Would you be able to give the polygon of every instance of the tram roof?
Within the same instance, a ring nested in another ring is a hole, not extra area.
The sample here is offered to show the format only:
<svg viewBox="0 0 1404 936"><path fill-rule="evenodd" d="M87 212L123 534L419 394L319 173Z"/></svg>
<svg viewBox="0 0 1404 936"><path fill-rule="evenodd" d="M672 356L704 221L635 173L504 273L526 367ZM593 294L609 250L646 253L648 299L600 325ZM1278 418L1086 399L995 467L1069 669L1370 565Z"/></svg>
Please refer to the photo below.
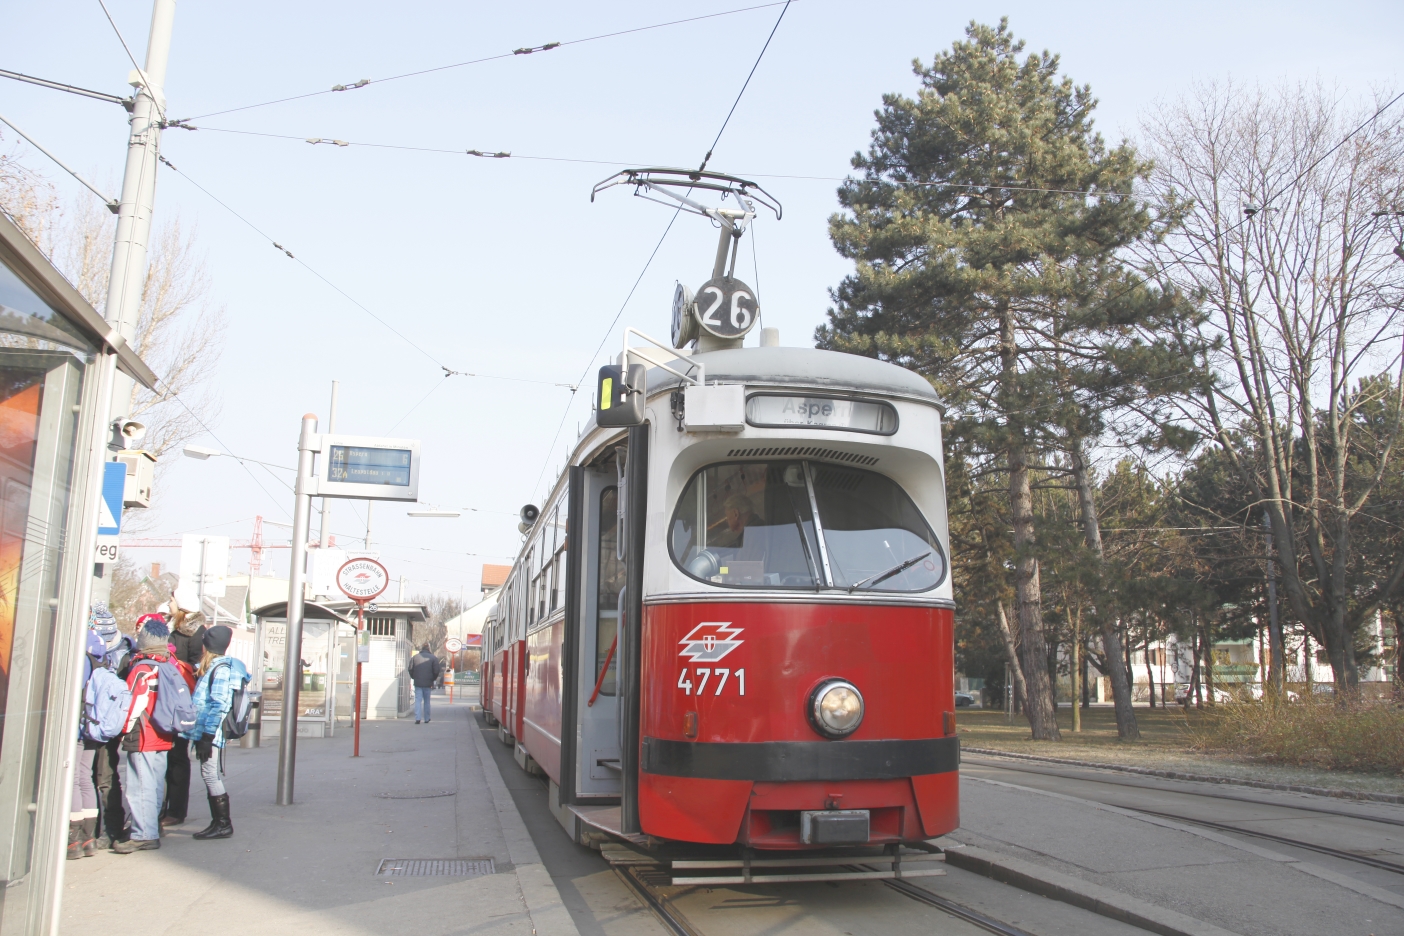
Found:
<svg viewBox="0 0 1404 936"><path fill-rule="evenodd" d="M723 380L758 384L791 385L839 391L864 391L915 398L941 406L941 399L927 380L910 370L891 363L859 355L809 348L759 347L697 353L681 360L704 364L706 380ZM658 367L649 369L649 390L663 389L681 382L677 377Z"/></svg>

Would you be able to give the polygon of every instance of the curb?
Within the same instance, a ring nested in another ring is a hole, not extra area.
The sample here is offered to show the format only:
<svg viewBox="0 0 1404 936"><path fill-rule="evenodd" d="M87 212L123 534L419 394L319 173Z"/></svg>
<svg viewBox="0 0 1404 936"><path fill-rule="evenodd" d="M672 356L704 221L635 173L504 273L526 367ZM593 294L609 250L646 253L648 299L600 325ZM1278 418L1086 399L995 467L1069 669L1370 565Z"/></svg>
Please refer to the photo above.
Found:
<svg viewBox="0 0 1404 936"><path fill-rule="evenodd" d="M1355 791L1276 782L1208 775L1078 760L962 746L962 752L1096 769L1102 769L1175 780L1207 783L1237 785L1279 791L1303 793L1333 798L1404 805L1404 794L1375 793L1366 791Z"/></svg>
<svg viewBox="0 0 1404 936"><path fill-rule="evenodd" d="M1238 936L1232 932L1174 911L1163 908L1092 883L1080 880L1020 859L1003 857L969 845L958 848L943 849L947 864L982 875L1009 885L1165 936Z"/></svg>
<svg viewBox="0 0 1404 936"><path fill-rule="evenodd" d="M472 710L467 713L470 732L473 736L484 776L498 817L524 902L536 936L581 936L546 868L507 788Z"/></svg>

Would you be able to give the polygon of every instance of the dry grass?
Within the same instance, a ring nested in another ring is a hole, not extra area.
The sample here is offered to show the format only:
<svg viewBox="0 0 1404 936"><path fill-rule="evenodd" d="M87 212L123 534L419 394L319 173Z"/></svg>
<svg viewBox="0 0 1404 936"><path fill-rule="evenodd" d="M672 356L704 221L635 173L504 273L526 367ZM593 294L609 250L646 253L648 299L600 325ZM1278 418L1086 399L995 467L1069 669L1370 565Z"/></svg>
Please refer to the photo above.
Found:
<svg viewBox="0 0 1404 936"><path fill-rule="evenodd" d="M1277 758L1255 743L1234 737L1226 726L1251 719L1258 704L1252 703L1185 711L1180 707L1135 710L1142 737L1138 742L1120 742L1111 706L1096 706L1083 712L1083 731L1071 732L1071 711L1064 706L1057 713L1063 741L1059 742L1032 741L1026 718L1017 715L1010 724L1002 711L962 709L957 716L961 746L1219 777L1295 784L1346 791L1404 794L1404 774L1371 768L1332 767L1318 761ZM1294 706L1288 718L1335 718L1334 707L1327 700L1324 713L1315 705ZM1397 758L1404 745L1396 733L1392 740L1380 733L1379 746L1392 748Z"/></svg>
<svg viewBox="0 0 1404 936"><path fill-rule="evenodd" d="M1388 701L1367 701L1349 705L1337 705L1332 699L1312 697L1300 702L1252 702L1217 706L1213 713L1204 717L1189 731L1195 749L1207 754L1222 753L1290 766L1404 777L1404 708Z"/></svg>

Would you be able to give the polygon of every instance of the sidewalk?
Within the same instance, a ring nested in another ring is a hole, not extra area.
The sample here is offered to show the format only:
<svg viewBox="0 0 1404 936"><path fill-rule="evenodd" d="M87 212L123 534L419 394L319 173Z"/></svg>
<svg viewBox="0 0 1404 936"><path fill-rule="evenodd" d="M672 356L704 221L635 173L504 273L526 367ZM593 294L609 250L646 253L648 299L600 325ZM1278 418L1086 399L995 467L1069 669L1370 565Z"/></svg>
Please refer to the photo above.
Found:
<svg viewBox="0 0 1404 936"><path fill-rule="evenodd" d="M299 739L294 806L274 806L277 760L276 738L257 749L229 748L226 765L235 836L223 841L197 842L189 837L210 821L198 772L192 779L190 819L163 837L161 849L124 856L108 852L66 864L61 932L78 936L98 924L107 936L237 931L304 935L409 932L424 936L476 933L575 936L576 931L485 746L466 701L450 706L445 695L435 695L432 723L369 721L362 725L360 760L352 760L349 728L328 739ZM383 859L491 859L496 872L479 876L402 876L377 872Z"/></svg>

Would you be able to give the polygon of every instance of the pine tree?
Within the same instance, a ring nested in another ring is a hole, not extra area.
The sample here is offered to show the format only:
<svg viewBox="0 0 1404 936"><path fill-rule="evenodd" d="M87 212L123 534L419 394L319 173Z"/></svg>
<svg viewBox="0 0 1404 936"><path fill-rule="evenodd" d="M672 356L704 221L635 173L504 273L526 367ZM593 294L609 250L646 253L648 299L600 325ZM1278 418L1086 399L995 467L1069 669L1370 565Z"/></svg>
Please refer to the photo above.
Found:
<svg viewBox="0 0 1404 936"><path fill-rule="evenodd" d="M1026 56L1003 19L996 28L977 24L929 66L913 64L921 85L914 98L885 94L868 152L852 159L858 174L838 190L843 211L830 219L831 240L857 269L836 288L828 324L815 333L819 346L885 358L923 372L949 403L950 437L982 454L989 468L1005 474L1014 545L1014 605L1030 725L1035 739L1058 739L1044 633L1031 474L1045 469L1039 459L1066 438L1057 421L1090 373L1107 380L1107 357L1098 350L1101 369L1069 365L1109 331L1135 332L1137 308L1164 308L1153 296L1108 293L1107 286L1125 276L1115 261L1120 251L1151 233L1153 218L1130 196L1134 182L1150 171L1128 144L1109 149L1091 125L1096 102L1089 89L1059 75L1059 57L1047 52Z"/></svg>

